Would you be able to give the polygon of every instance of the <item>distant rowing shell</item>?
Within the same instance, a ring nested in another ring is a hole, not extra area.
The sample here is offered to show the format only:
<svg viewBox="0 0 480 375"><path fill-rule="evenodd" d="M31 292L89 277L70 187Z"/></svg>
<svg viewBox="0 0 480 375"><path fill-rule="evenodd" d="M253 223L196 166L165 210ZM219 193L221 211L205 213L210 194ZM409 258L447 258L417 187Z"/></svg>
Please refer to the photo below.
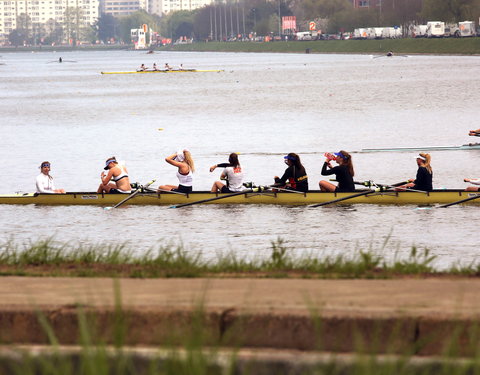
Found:
<svg viewBox="0 0 480 375"><path fill-rule="evenodd" d="M411 147L389 148L362 149L362 150L357 152L363 153L378 152L399 152L422 151L440 151L463 150L480 150L480 143L475 143L473 144L467 144L459 146L441 146L419 147Z"/></svg>
<svg viewBox="0 0 480 375"><path fill-rule="evenodd" d="M135 74L154 73L184 73L205 72L224 72L224 70L214 69L210 70L188 69L184 69L182 70L157 70L135 71L113 72L101 72L101 74Z"/></svg>

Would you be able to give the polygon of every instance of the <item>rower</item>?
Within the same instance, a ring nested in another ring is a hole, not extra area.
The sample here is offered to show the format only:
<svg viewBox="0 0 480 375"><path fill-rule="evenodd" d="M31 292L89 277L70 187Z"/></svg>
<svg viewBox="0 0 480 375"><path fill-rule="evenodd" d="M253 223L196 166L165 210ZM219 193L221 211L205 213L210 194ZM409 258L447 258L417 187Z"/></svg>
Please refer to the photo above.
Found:
<svg viewBox="0 0 480 375"><path fill-rule="evenodd" d="M431 156L426 153L421 153L416 157L416 161L418 166L417 174L415 179L409 179L407 184L395 188L395 191L402 191L410 189L414 190L427 191L432 191L433 189L432 178L433 180L433 173L431 165Z"/></svg>
<svg viewBox="0 0 480 375"><path fill-rule="evenodd" d="M387 52L386 56L388 57L392 57L394 55L392 51L388 51L390 52Z"/></svg>
<svg viewBox="0 0 480 375"><path fill-rule="evenodd" d="M156 63L153 64L153 69L154 71L158 71Z"/></svg>
<svg viewBox="0 0 480 375"><path fill-rule="evenodd" d="M176 153L172 154L165 159L166 162L178 168L177 173L177 177L179 181L179 185L162 185L158 187L158 191L170 191L183 193L187 194L192 192L193 180L192 173L195 171L194 162L190 152L188 149L181 149Z"/></svg>
<svg viewBox="0 0 480 375"><path fill-rule="evenodd" d="M136 71L146 71L146 69L149 69L145 66L146 65L142 63L139 69L139 70Z"/></svg>
<svg viewBox="0 0 480 375"><path fill-rule="evenodd" d="M465 178L464 181L475 185L480 185L480 178L475 179ZM480 189L480 187L474 186L470 186L465 189L467 191L479 191Z"/></svg>
<svg viewBox="0 0 480 375"><path fill-rule="evenodd" d="M63 59L62 61L62 57L59 57L59 61L57 62L62 63Z"/></svg>
<svg viewBox="0 0 480 375"><path fill-rule="evenodd" d="M327 181L323 180L319 181L319 186L322 191L337 192L351 192L355 191L355 187L353 179L354 175L354 170L351 155L347 152L342 150L337 153L325 153L326 159L323 165L321 173L324 176L335 174L335 178L338 182L338 186L335 185ZM340 165L333 167L330 162L334 160Z"/></svg>
<svg viewBox="0 0 480 375"><path fill-rule="evenodd" d="M271 187L287 188L285 189L304 192L308 192L308 177L305 169L301 162L299 155L294 153L290 153L284 157L284 161L288 166L281 178L277 176L273 177L275 182Z"/></svg>
<svg viewBox="0 0 480 375"><path fill-rule="evenodd" d="M211 189L211 192L218 192L227 193L238 192L243 190L243 171L240 165L238 158L238 154L232 152L229 156L229 162L225 163L217 164L210 167L210 172L212 172L218 167L223 167L225 168L222 173L220 178L227 181L226 185L220 181L215 181Z"/></svg>
<svg viewBox="0 0 480 375"><path fill-rule="evenodd" d="M166 64L165 62L165 70L169 70L168 71L172 70L172 69L167 62Z"/></svg>
<svg viewBox="0 0 480 375"><path fill-rule="evenodd" d="M44 160L40 166L41 173L37 176L36 181L36 189L37 193L58 194L65 194L65 189L56 189L53 183L53 178L50 174L50 162Z"/></svg>
<svg viewBox="0 0 480 375"><path fill-rule="evenodd" d="M119 165L115 157L113 156L106 160L104 170L108 171L106 175L102 170L101 177L101 183L98 188L97 193L131 193L131 187L127 169L124 165ZM113 180L113 182L109 181Z"/></svg>
<svg viewBox="0 0 480 375"><path fill-rule="evenodd" d="M469 132L469 136L480 136L480 129L476 129L478 130L470 130Z"/></svg>

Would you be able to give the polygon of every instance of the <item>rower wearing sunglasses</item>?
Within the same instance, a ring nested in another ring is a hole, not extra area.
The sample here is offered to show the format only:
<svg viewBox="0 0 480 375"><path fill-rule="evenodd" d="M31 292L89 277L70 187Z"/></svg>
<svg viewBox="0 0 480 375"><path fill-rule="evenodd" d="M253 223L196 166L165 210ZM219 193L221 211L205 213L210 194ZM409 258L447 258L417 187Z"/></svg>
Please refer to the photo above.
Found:
<svg viewBox="0 0 480 375"><path fill-rule="evenodd" d="M98 188L97 193L103 193L101 192L112 193L131 193L131 187L127 169L124 165L119 165L115 157L111 157L106 160L104 170L108 171L107 173L103 172L101 174L101 183Z"/></svg>
<svg viewBox="0 0 480 375"><path fill-rule="evenodd" d="M284 173L282 177L275 176L274 179L275 183L270 186L275 187L304 192L308 192L308 177L305 169L300 160L300 156L295 153L290 153L284 157L284 161L288 166Z"/></svg>
<svg viewBox="0 0 480 375"><path fill-rule="evenodd" d="M324 180L320 181L319 184L321 191L335 192L351 192L355 191L355 187L353 179L354 171L351 155L347 152L342 150L337 153L330 154L330 153L325 154L326 160L323 165L321 173L324 176L335 174L335 178L338 182L338 186ZM333 160L339 165L334 167L330 164Z"/></svg>
<svg viewBox="0 0 480 375"><path fill-rule="evenodd" d="M40 166L41 173L37 176L36 181L36 189L37 193L58 194L65 194L65 189L56 189L53 182L53 178L50 174L50 170L51 164L47 161L43 161Z"/></svg>

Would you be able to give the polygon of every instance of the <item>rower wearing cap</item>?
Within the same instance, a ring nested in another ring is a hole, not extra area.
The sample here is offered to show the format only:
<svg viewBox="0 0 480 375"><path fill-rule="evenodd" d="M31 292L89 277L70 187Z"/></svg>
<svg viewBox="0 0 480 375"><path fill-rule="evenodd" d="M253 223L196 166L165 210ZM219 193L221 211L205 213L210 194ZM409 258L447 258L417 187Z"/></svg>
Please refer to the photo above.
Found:
<svg viewBox="0 0 480 375"><path fill-rule="evenodd" d="M288 166L281 178L277 176L274 177L275 182L272 187L286 188L286 189L304 192L308 192L308 177L305 169L301 162L299 155L294 153L290 153L284 157L284 161Z"/></svg>
<svg viewBox="0 0 480 375"><path fill-rule="evenodd" d="M433 182L432 184L433 177L433 173L431 165L431 156L426 153L421 153L416 157L416 161L418 166L417 174L415 179L409 179L407 184L395 188L395 190L399 191L408 189L424 191L433 191Z"/></svg>
<svg viewBox="0 0 480 375"><path fill-rule="evenodd" d="M50 170L51 164L47 161L43 161L40 166L41 173L37 176L36 181L36 189L37 193L56 194L65 194L65 189L56 189L53 182L53 178L50 174Z"/></svg>
<svg viewBox="0 0 480 375"><path fill-rule="evenodd" d="M115 157L111 157L106 160L104 170L108 171L106 175L102 170L101 177L101 183L98 188L97 193L131 193L131 187L127 169L124 165L119 165Z"/></svg>
<svg viewBox="0 0 480 375"><path fill-rule="evenodd" d="M342 150L337 153L331 154L326 154L327 158L323 165L321 173L324 176L335 174L336 178L335 178L338 182L338 186L335 185L327 181L323 180L319 181L319 186L322 191L337 192L351 192L355 191L354 181L353 183L354 170L351 155L347 152ZM338 166L332 167L331 160L335 160Z"/></svg>
<svg viewBox="0 0 480 375"><path fill-rule="evenodd" d="M166 162L178 168L177 177L179 181L179 185L163 185L159 186L158 191L166 190L184 193L188 193L192 192L193 180L192 173L195 171L194 162L190 152L188 149L183 149L169 156L165 160Z"/></svg>

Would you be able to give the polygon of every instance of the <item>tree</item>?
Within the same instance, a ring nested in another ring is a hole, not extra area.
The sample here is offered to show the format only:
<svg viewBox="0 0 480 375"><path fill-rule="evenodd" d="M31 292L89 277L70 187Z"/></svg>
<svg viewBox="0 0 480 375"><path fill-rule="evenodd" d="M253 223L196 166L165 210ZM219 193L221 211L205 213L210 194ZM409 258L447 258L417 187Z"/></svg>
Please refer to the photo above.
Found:
<svg viewBox="0 0 480 375"><path fill-rule="evenodd" d="M53 19L49 19L45 24L45 32L46 34L44 42L47 44L61 44L63 40L64 36L64 31L62 25Z"/></svg>
<svg viewBox="0 0 480 375"><path fill-rule="evenodd" d="M480 0L444 0L440 1L436 0L424 0L421 15L427 20L436 20L448 22L457 22L467 20L473 20L478 17L480 9Z"/></svg>
<svg viewBox="0 0 480 375"><path fill-rule="evenodd" d="M147 13L145 10L140 10L135 12L130 15L119 19L119 27L117 31L118 36L126 43L131 43L131 29L136 29L140 28L143 24L147 24L151 30L155 30L156 31L160 30L160 17L156 15Z"/></svg>
<svg viewBox="0 0 480 375"><path fill-rule="evenodd" d="M101 14L101 15L96 22L94 26L97 32L98 39L106 43L112 39L118 39L117 34L117 30L119 23L117 19L110 14Z"/></svg>
<svg viewBox="0 0 480 375"><path fill-rule="evenodd" d="M23 44L25 40L25 35L18 29L13 29L9 34L8 38L10 43L17 47L20 45L24 45Z"/></svg>

